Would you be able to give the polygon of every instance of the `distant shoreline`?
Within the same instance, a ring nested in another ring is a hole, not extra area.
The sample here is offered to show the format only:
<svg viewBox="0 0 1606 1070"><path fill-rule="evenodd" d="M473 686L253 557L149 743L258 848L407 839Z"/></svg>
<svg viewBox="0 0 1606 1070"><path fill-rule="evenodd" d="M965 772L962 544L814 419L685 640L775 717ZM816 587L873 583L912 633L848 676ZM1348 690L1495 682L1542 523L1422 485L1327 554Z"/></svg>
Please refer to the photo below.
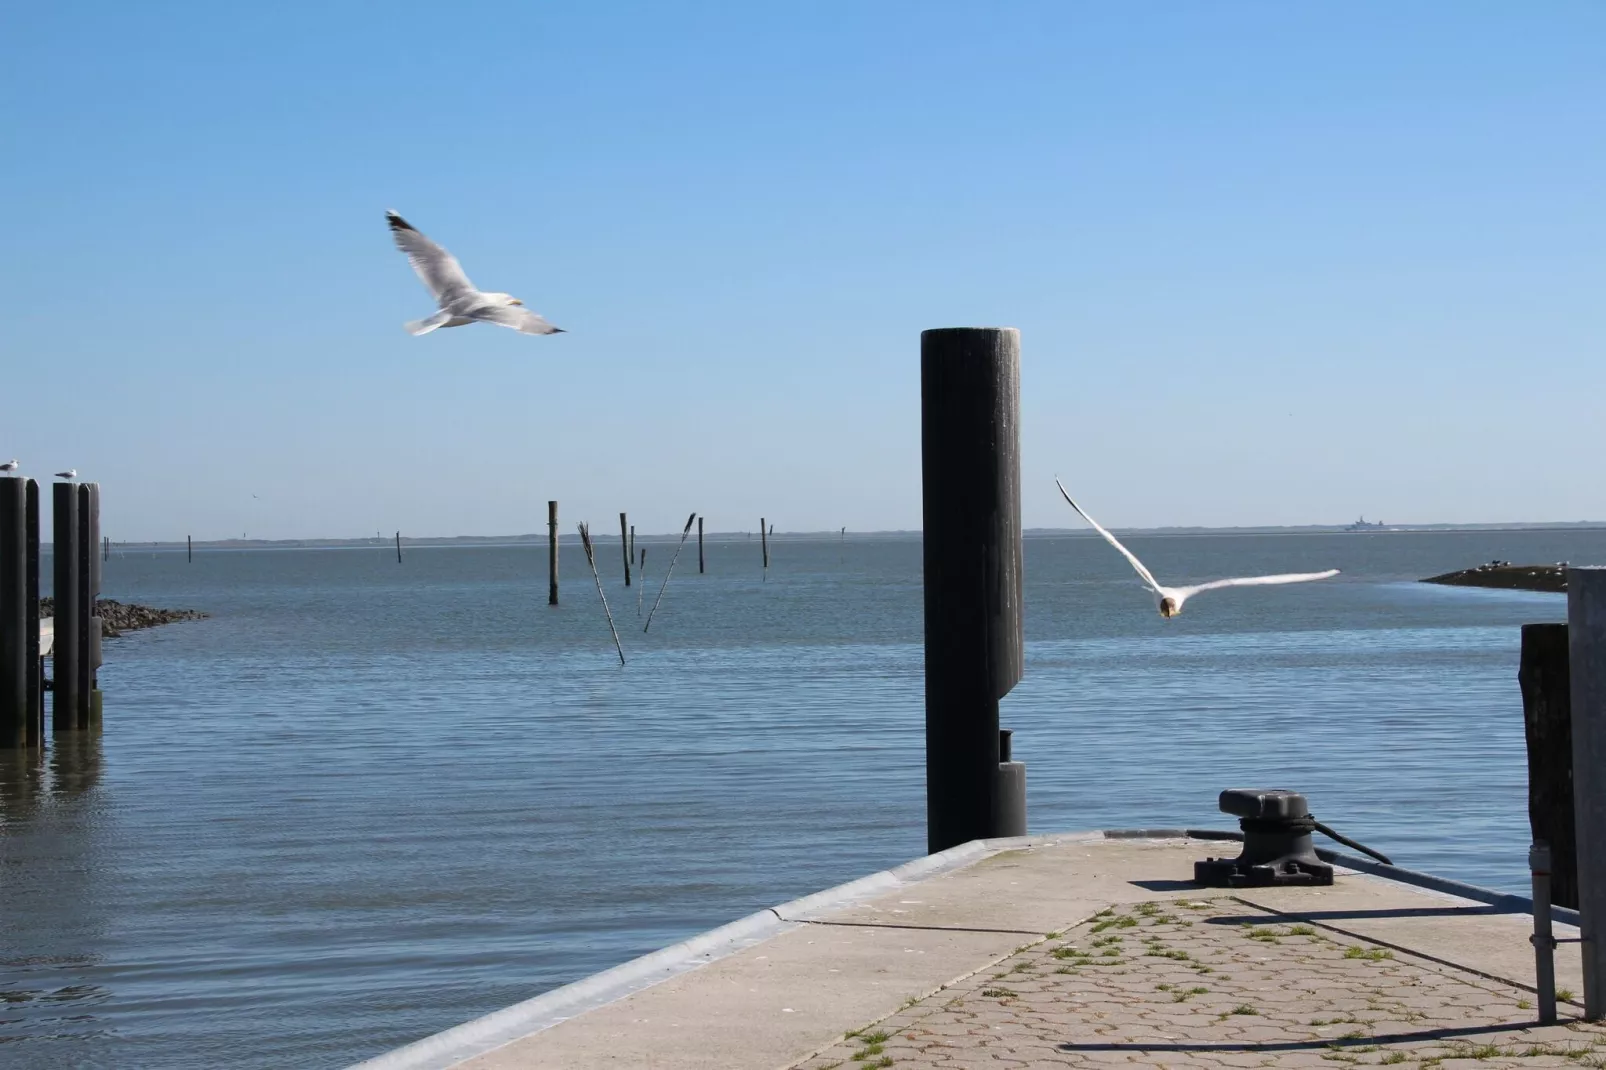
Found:
<svg viewBox="0 0 1606 1070"><path fill-rule="evenodd" d="M1352 535L1359 538L1386 535L1552 531L1563 532L1606 530L1606 520L1557 523L1465 524L1402 524L1382 529L1350 530L1344 525L1221 527L1112 528L1118 535L1135 537L1194 537L1262 535ZM380 538L254 539L233 539L186 542L110 542L112 550L184 551L189 544L198 550L343 549L394 549L397 540L393 536ZM400 537L403 548L546 545L548 535L543 533L499 536L468 536ZM915 529L867 532L776 532L768 537L773 541L796 542L898 540L919 539L921 531ZM1088 528L1026 528L1023 538L1099 537ZM704 541L714 543L757 541L757 532L706 532ZM679 533L637 534L636 541L650 545L679 542ZM579 545L578 535L560 534L560 545ZM611 535L596 532L592 537L596 544L615 542ZM40 549L50 553L48 541Z"/></svg>

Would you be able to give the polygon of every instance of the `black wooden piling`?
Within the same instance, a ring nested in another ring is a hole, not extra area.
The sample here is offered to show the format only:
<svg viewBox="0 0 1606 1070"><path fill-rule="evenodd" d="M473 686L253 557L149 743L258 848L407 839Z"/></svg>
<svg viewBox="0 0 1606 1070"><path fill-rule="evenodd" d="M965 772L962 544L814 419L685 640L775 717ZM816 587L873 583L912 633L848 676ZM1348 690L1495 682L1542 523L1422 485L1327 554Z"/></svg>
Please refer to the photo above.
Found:
<svg viewBox="0 0 1606 1070"><path fill-rule="evenodd" d="M77 487L72 482L53 483L53 597L54 601L52 713L52 730L57 733L73 731L77 728L79 665L81 651L79 645L79 593L80 587L78 543L79 532Z"/></svg>
<svg viewBox="0 0 1606 1070"><path fill-rule="evenodd" d="M627 588L631 586L631 574L632 556L630 548L630 538L626 512L620 512L621 546L624 564L624 584Z"/></svg>
<svg viewBox="0 0 1606 1070"><path fill-rule="evenodd" d="M1019 464L1019 333L1012 328L927 330L921 334L923 532L928 827L928 850L934 853L976 839L1001 835L1006 821L1023 822L998 803L1001 751L999 701L1021 679L1023 642L1022 559Z"/></svg>
<svg viewBox="0 0 1606 1070"><path fill-rule="evenodd" d="M27 723L26 746L39 747L44 744L44 670L39 633L40 613L40 536L41 508L39 486L35 480L27 479L26 484L25 554L26 620L27 665L33 669L28 683L26 719Z"/></svg>
<svg viewBox="0 0 1606 1070"><path fill-rule="evenodd" d="M549 549L549 606L559 605L558 568L558 502L550 499L548 503Z"/></svg>
<svg viewBox="0 0 1606 1070"><path fill-rule="evenodd" d="M1529 821L1534 842L1549 844L1551 904L1577 910L1578 896L1572 753L1568 626L1560 622L1522 625L1519 682L1522 694L1529 784L1528 795Z"/></svg>
<svg viewBox="0 0 1606 1070"><path fill-rule="evenodd" d="M766 519L761 516L761 523L760 527L762 554L762 567L764 578L767 578L767 570L769 566L769 558L767 545L768 539L768 530Z"/></svg>
<svg viewBox="0 0 1606 1070"><path fill-rule="evenodd" d="M84 483L77 486L79 527L76 549L79 556L78 569L79 582L76 622L78 633L77 695L74 719L76 729L80 731L98 727L98 668L101 662L102 621L96 612L97 599L100 592L101 563L96 552L99 542L99 488L97 483Z"/></svg>
<svg viewBox="0 0 1606 1070"><path fill-rule="evenodd" d="M187 535L186 539L187 549L187 562L193 562L193 545L191 536Z"/></svg>
<svg viewBox="0 0 1606 1070"><path fill-rule="evenodd" d="M698 543L699 573L704 574L706 570L704 546L704 521L703 517L699 515L697 523L698 529Z"/></svg>
<svg viewBox="0 0 1606 1070"><path fill-rule="evenodd" d="M626 549L627 559L634 560L636 556L635 537L634 525L630 525L629 532L628 545Z"/></svg>
<svg viewBox="0 0 1606 1070"><path fill-rule="evenodd" d="M29 676L37 670L28 660L27 625L27 480L16 477L0 477L0 750L24 748L29 744L28 716Z"/></svg>
<svg viewBox="0 0 1606 1070"><path fill-rule="evenodd" d="M402 563L402 551L399 530L395 534L395 542L396 558L398 563Z"/></svg>

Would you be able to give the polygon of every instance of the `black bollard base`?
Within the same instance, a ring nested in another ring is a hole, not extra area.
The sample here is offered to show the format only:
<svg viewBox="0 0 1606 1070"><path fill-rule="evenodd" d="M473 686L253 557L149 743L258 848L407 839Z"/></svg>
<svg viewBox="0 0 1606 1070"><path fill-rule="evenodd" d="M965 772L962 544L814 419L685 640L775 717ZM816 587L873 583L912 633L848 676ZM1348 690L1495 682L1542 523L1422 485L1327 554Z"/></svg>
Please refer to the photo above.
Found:
<svg viewBox="0 0 1606 1070"><path fill-rule="evenodd" d="M1026 836L1027 832L1026 811L1026 771L1024 762L1012 761L1011 740L1012 730L1000 730L1001 756L995 788L993 814L995 826L992 835L997 838Z"/></svg>
<svg viewBox="0 0 1606 1070"><path fill-rule="evenodd" d="M1211 887L1257 887L1275 885L1302 885L1323 886L1333 884L1333 867L1318 858L1310 837L1317 824L1310 815L1305 797L1295 792L1279 790L1230 789L1220 794L1219 807L1224 812L1239 817L1244 836L1244 849L1236 859L1207 858L1194 864L1194 883Z"/></svg>

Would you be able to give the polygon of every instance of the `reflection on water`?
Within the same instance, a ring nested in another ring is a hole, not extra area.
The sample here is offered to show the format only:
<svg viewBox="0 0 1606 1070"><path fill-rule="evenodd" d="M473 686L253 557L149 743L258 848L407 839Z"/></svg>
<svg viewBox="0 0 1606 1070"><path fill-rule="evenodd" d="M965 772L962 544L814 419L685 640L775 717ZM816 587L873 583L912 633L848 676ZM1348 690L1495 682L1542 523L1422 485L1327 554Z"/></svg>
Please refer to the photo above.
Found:
<svg viewBox="0 0 1606 1070"><path fill-rule="evenodd" d="M44 750L0 750L0 832L6 847L0 893L0 1066L15 1054L19 1065L42 1065L66 1054L45 1055L58 1045L82 1055L85 1042L105 1033L95 1023L93 1008L111 998L108 989L84 978L96 968L106 932L98 902L97 792L103 761L103 747L98 732L56 734ZM66 923L42 927L26 923L44 911ZM26 835L37 824L45 835Z"/></svg>
<svg viewBox="0 0 1606 1070"><path fill-rule="evenodd" d="M0 830L14 829L30 820L42 808L76 800L91 807L93 803L84 801L98 786L104 759L102 739L99 732L71 732L54 735L46 748L12 750L0 749Z"/></svg>

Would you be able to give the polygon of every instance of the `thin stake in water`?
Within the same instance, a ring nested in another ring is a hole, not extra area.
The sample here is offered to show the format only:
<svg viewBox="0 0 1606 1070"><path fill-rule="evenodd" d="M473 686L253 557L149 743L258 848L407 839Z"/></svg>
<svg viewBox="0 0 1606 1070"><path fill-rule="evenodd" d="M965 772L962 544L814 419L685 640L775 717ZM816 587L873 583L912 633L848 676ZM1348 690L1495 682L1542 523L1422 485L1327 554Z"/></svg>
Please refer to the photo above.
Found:
<svg viewBox="0 0 1606 1070"><path fill-rule="evenodd" d="M668 582L680 552L684 546L696 516L694 511L687 519L681 538L666 574L653 608L649 612L644 629L644 633L649 629L652 617L662 598Z"/></svg>
<svg viewBox="0 0 1606 1070"><path fill-rule="evenodd" d="M647 547L642 547L640 551L640 560L638 568L638 616L638 620L642 613L645 582L645 562L647 554Z"/></svg>
<svg viewBox="0 0 1606 1070"><path fill-rule="evenodd" d="M596 585L620 659L621 665L625 665L625 659L616 629L613 623L597 569L595 564L592 544L589 534L588 525L582 521L578 526L584 550L593 574Z"/></svg>

